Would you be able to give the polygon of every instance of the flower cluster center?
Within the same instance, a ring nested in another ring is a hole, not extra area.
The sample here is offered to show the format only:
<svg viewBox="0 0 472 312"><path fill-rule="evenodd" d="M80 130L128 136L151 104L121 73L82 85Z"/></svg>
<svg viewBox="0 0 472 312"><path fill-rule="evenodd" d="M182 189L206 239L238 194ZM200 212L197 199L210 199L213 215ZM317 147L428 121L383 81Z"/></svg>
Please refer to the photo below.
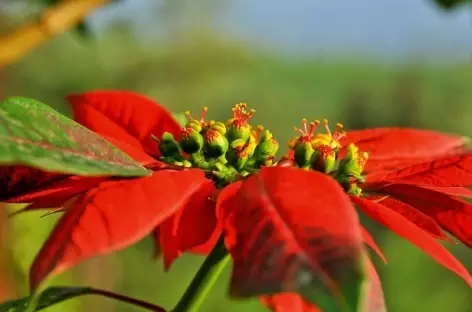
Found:
<svg viewBox="0 0 472 312"><path fill-rule="evenodd" d="M213 178L217 185L227 185L239 177L244 177L258 170L263 166L272 166L275 162L275 158L279 145L270 131L264 130L262 126L258 126L255 130L248 122L256 110L246 111L247 103L238 103L232 109L233 116L224 123L212 120L206 122L207 107L203 108L200 118L196 119L191 116L190 112L185 113L188 121L181 130L179 138L175 138L171 133L165 133L159 143L159 149L161 153L161 160L170 164L191 168L199 168L205 170L211 178Z"/></svg>
<svg viewBox="0 0 472 312"><path fill-rule="evenodd" d="M302 119L302 128L294 127L294 131L298 132L300 135L290 140L288 145L293 154L293 165L297 167L309 170L316 170L329 175L338 180L348 193L360 195L361 190L357 184L364 181L363 171L368 158L368 154L364 152L360 154L358 147L353 144L349 144L345 149L345 155L341 158L339 157L342 147L341 141L347 134L342 131L343 125L338 122L334 131L332 132L326 119L323 122L325 133L314 133L320 123L317 119L308 124L307 119Z"/></svg>

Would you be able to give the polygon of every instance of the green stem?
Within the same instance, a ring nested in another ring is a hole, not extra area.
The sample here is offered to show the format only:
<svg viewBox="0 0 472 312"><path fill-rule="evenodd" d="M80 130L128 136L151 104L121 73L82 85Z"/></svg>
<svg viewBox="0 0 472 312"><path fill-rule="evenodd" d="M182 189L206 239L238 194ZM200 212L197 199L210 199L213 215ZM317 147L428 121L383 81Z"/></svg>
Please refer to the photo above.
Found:
<svg viewBox="0 0 472 312"><path fill-rule="evenodd" d="M224 243L223 236L220 236L219 240L196 274L182 297L172 312L197 312L209 292L228 262L230 258L225 248Z"/></svg>
<svg viewBox="0 0 472 312"><path fill-rule="evenodd" d="M40 294L37 293L33 294L28 303L28 305L25 311L26 312L35 312L39 303L39 295Z"/></svg>

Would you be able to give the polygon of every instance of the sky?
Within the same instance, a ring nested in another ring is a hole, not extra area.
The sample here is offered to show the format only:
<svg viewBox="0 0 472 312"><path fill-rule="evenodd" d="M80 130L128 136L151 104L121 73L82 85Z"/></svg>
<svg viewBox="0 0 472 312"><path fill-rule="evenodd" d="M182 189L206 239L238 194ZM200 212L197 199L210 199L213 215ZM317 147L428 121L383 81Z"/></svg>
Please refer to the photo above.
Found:
<svg viewBox="0 0 472 312"><path fill-rule="evenodd" d="M436 7L430 0L256 0L227 0L228 4L222 10L213 23L215 30L231 36L291 55L306 54L332 55L350 53L382 58L396 59L421 58L441 58L460 61L470 60L472 53L472 7L465 6L451 12L445 12ZM147 21L151 18L155 20L155 13L163 2L159 0L122 0L119 4L111 6L94 14L91 20L98 27L103 26L114 17L132 18L140 32L152 32ZM175 1L192 1L190 0L171 0Z"/></svg>

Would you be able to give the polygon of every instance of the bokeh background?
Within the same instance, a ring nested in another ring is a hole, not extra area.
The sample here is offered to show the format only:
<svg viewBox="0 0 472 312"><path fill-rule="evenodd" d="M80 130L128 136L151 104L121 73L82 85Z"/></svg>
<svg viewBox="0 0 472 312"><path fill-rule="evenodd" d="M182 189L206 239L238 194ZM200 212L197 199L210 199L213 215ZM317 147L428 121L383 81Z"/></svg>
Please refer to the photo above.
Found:
<svg viewBox="0 0 472 312"><path fill-rule="evenodd" d="M17 62L0 69L0 98L16 95L32 97L49 104L64 114L71 113L63 99L68 93L102 89L125 89L147 94L177 114L189 109L198 114L202 106L208 106L210 115L216 119L227 119L233 104L244 101L257 110L254 121L268 127L282 143L293 135L291 126L299 124L301 118L326 118L344 123L348 129L383 126L409 126L472 135L472 6L462 5L451 11L444 11L431 0L290 0L121 0L102 7L86 17L87 36L74 29L49 40ZM367 227L373 232L389 261L386 266L373 255L383 282L389 312L472 312L472 293L465 283L407 242L368 220ZM120 252L88 261L52 281L60 285L91 285L124 293L171 308L175 304L203 260L195 256L185 256L178 260L169 273L164 273L161 262L152 259L153 244L150 237ZM55 215L40 219L42 212L20 215L7 222L6 211L17 207L0 208L0 301L28 294L27 276L29 265L57 219ZM31 0L0 0L0 33L7 34L27 21L38 17L47 1ZM258 301L230 301L226 296L230 267L201 309L206 312L256 312L265 310ZM99 298L86 297L48 308L48 312L75 311L140 311L133 307ZM459 244L450 248L472 271L472 252ZM129 215L134 213L133 207L129 207Z"/></svg>

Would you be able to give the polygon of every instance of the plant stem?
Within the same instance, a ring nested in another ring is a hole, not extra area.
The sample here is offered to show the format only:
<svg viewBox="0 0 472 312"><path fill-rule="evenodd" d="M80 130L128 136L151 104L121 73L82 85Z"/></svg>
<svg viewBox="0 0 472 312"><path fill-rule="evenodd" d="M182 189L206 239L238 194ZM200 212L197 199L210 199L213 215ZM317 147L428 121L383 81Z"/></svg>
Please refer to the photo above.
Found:
<svg viewBox="0 0 472 312"><path fill-rule="evenodd" d="M172 312L197 312L212 287L215 283L228 262L230 258L225 248L223 236L221 236L213 249L197 272L184 294Z"/></svg>
<svg viewBox="0 0 472 312"><path fill-rule="evenodd" d="M104 290L98 289L91 289L91 290L90 294L94 295L98 295L113 299L119 301L127 303L150 311L157 312L166 312L165 309L150 303L137 299L123 295Z"/></svg>
<svg viewBox="0 0 472 312"><path fill-rule="evenodd" d="M33 294L28 303L28 305L25 311L26 312L34 312L38 309L37 308L39 301L39 296L41 296L37 293L36 293L34 294Z"/></svg>

